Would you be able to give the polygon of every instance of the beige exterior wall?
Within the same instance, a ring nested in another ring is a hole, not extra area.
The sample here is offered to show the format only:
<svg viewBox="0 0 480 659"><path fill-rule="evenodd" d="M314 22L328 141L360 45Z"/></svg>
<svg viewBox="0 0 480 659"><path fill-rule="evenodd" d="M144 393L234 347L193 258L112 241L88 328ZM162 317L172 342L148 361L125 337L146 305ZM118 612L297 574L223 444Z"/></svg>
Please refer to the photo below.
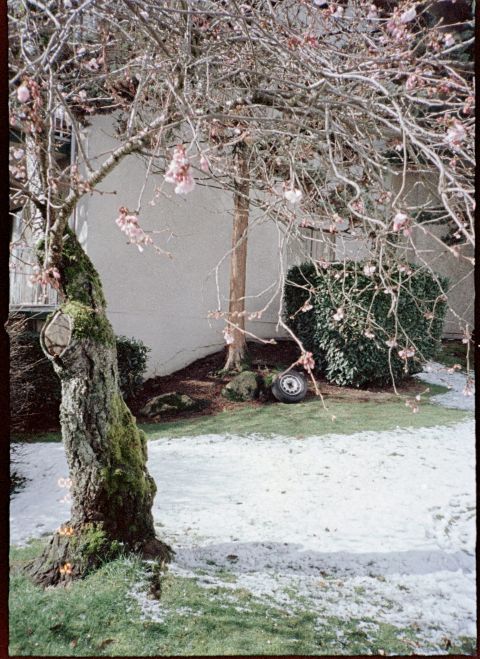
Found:
<svg viewBox="0 0 480 659"><path fill-rule="evenodd" d="M463 337L465 324L469 324L471 330L474 326L474 298L475 294L474 277L474 267L469 258L474 257L474 248L470 246L465 246L460 249L458 257L454 256L448 248L439 240L446 230L439 227L426 233L416 226L412 238L416 246L416 256L411 249L408 256L414 262L427 264L438 274L449 278L449 288L447 293L449 309L445 320L444 331L444 337L448 338ZM424 175L420 181L417 172L407 172L405 179L405 201L407 206L425 204L430 201L435 202L437 185L437 179L431 175ZM393 190L398 191L401 184L402 176L398 175L393 180Z"/></svg>
<svg viewBox="0 0 480 659"><path fill-rule="evenodd" d="M162 182L161 177L151 177L146 188L140 220L144 230L169 230L154 237L156 243L172 252L172 260L148 247L141 254L127 239L115 224L119 206L135 209L144 180L145 166L137 157L131 156L117 167L99 187L104 194L95 193L84 200L77 214L77 230L102 279L108 305L108 314L116 333L140 339L152 349L149 359L148 376L167 374L223 347L223 321L208 319L208 312L218 308L214 268L230 250L233 203L229 195L197 185L193 192L185 196L175 195L171 184L163 186L170 198L163 198L153 207L148 204L153 195L154 187ZM248 258L247 295L252 296L247 302L248 311L261 310L273 292L261 293L276 283L279 277L278 232L271 222L259 221L254 212L249 235ZM89 132L88 148L96 153L107 153L113 144L109 117L98 118ZM247 330L263 338L283 336L275 331L279 297L261 319L247 323ZM223 309L228 308L228 275L229 261L227 257L219 269L219 287Z"/></svg>
<svg viewBox="0 0 480 659"><path fill-rule="evenodd" d="M147 184L140 218L143 229L165 231L155 236L156 243L172 252L172 260L148 248L141 254L134 245L129 245L115 223L119 206L136 209L139 192L144 182L145 164L132 155L117 167L100 186L101 194L97 192L85 199L76 214L77 231L102 278L108 305L108 313L116 333L140 339L151 348L147 376L167 374L223 347L223 321L208 319L208 312L218 308L214 268L230 250L232 218L232 198L225 193L198 185L188 196L175 195L170 184L162 186L168 196L162 196L155 206L149 205L155 186L162 183L162 177L151 176ZM298 246L292 248L287 256L279 257L279 235L273 223L260 220L253 210L249 237L247 278L248 312L260 310L271 296L279 277L280 265L302 260ZM462 334L460 318L473 325L473 277L471 265L462 259L456 259L444 249L419 233L415 238L421 255L440 274L447 275L452 281L448 299L455 313L449 312L445 329L447 337ZM110 117L99 117L88 131L87 148L92 153L107 154L114 144ZM247 323L247 330L262 338L283 337L285 333L276 329L280 296L278 295L262 319ZM362 240L352 240L337 244L336 258L363 258ZM228 307L228 256L219 269L219 289L223 310ZM425 194L414 174L409 174L406 188L416 195ZM304 245L303 253L323 258L322 245Z"/></svg>

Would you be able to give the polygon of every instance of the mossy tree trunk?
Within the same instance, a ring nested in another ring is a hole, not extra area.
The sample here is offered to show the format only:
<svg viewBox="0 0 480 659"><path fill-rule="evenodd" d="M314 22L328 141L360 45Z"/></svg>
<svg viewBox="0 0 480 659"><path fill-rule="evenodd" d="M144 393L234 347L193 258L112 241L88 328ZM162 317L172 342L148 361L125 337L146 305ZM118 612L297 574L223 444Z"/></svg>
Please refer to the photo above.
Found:
<svg viewBox="0 0 480 659"><path fill-rule="evenodd" d="M247 258L247 240L249 213L249 176L246 148L242 142L235 146L234 210L232 238L232 252L230 264L230 276L229 317L232 338L232 342L228 345L227 359L224 367L224 371L240 370L245 361L247 349L245 333L245 302Z"/></svg>
<svg viewBox="0 0 480 659"><path fill-rule="evenodd" d="M65 300L60 308L46 324L42 333L42 346L60 379L62 387L61 420L62 436L70 473L72 506L71 517L54 535L41 557L31 563L27 568L34 581L45 586L83 576L105 559L113 558L123 547L168 562L171 551L167 545L156 539L152 514L152 507L156 486L146 467L147 456L146 437L137 427L135 420L120 394L114 333L106 315L106 306L98 274L72 232L68 230L58 265Z"/></svg>

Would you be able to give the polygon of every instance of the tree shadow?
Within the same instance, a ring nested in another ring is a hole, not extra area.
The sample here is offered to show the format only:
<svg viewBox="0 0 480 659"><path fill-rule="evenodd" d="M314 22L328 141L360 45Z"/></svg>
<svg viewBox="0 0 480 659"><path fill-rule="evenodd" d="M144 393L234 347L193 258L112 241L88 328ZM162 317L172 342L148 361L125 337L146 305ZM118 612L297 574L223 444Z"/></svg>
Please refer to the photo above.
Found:
<svg viewBox="0 0 480 659"><path fill-rule="evenodd" d="M404 575L424 575L442 571L472 573L475 568L475 554L462 551L449 552L440 550L416 550L384 552L322 552L311 550L304 550L302 544L267 542L234 542L205 545L192 548L177 548L174 562L179 568L191 570L200 569L210 571L224 569L233 574L243 574L272 571L277 574L288 574L302 576L317 576L324 573L338 577Z"/></svg>

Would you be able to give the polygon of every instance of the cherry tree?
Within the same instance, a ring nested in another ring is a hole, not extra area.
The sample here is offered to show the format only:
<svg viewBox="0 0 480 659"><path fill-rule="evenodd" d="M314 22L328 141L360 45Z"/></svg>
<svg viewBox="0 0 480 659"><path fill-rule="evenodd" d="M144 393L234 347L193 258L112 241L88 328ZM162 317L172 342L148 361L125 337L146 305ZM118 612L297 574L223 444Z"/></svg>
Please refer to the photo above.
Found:
<svg viewBox="0 0 480 659"><path fill-rule="evenodd" d="M156 487L146 468L146 441L119 392L114 338L99 277L67 222L83 195L95 194L99 184L125 158L134 153L145 159L147 176L160 173L164 179L158 190L194 197L197 183L232 193L234 212L232 243L229 305L225 310L220 296L211 316L225 319L225 338L229 351L226 368L238 367L245 355L246 319L260 318L281 294L285 280L284 252L292 242L321 268L338 261L338 238L357 238L388 289L388 263L406 261L409 251L422 259L414 240L417 229L443 245L438 227L445 227L449 251L458 259L469 259L462 248L473 244L473 75L470 64L470 14L447 26L430 6L408 1L391 6L356 1L340 4L288 0L244 2L122 0L114 5L100 0L14 0L10 3L11 127L17 140L11 151L12 204L24 206L24 220L35 238L37 261L33 282L57 289L62 302L42 331L42 346L62 381L62 433L71 475L73 504L71 519L55 534L42 556L29 569L38 583L52 584L81 575L122 546L168 561L172 550L155 537L151 508ZM247 237L252 216L273 222L278 229L279 276L263 309L249 310L245 284ZM109 112L117 126L119 145L95 162L84 150L82 133L91 116ZM138 249L167 250L142 228L141 202L136 210L123 207L102 221L113 222ZM67 123L77 146L77 163L58 158L58 121ZM407 174L412 170L433 189L433 201L412 202L408 195ZM280 304L278 323L299 343L300 363L312 374L315 362L286 324ZM335 313L341 321L348 298Z"/></svg>

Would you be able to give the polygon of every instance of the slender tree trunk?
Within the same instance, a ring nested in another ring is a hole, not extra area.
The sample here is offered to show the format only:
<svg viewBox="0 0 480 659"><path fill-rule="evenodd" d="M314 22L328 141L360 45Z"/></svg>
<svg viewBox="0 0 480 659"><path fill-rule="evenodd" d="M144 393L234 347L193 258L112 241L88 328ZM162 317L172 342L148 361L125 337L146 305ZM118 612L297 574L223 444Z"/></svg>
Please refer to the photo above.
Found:
<svg viewBox="0 0 480 659"><path fill-rule="evenodd" d="M106 306L98 274L72 232L68 230L59 266L65 302L47 322L42 333L42 346L60 378L62 387L61 420L63 440L70 473L72 505L71 518L54 535L41 557L26 567L35 582L46 586L81 577L103 561L113 558L123 548L168 562L171 552L168 546L156 539L152 514L152 507L156 486L146 467L147 456L146 437L136 426L135 419L123 400L119 389L115 337L105 311Z"/></svg>
<svg viewBox="0 0 480 659"><path fill-rule="evenodd" d="M234 208L232 239L232 252L230 264L230 276L229 319L236 327L230 326L233 342L228 345L227 358L224 371L239 370L246 357L246 343L245 334L241 330L245 330L245 304L247 249L247 239L249 212L249 175L246 149L245 144L241 143L237 145L235 153Z"/></svg>

